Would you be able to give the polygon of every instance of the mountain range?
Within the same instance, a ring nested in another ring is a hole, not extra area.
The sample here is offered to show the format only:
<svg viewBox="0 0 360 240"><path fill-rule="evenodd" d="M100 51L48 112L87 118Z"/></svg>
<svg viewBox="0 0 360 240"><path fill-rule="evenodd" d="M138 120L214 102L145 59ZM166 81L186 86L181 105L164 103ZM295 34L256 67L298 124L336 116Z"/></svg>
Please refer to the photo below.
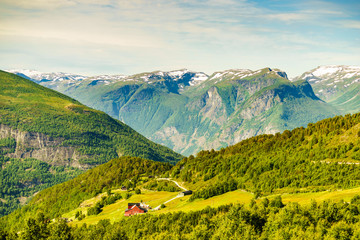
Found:
<svg viewBox="0 0 360 240"><path fill-rule="evenodd" d="M360 174L360 113L324 119L316 123L273 134L261 134L217 150L203 150L179 161L182 156L161 145L153 143L123 123L98 110L87 107L76 100L11 73L0 72L0 198L0 214L5 216L0 218L0 239L176 239L220 239L225 238L274 239L311 238L315 236L322 239L358 239L360 235L360 198L359 194ZM70 74L53 81L36 80L47 82L73 82L71 89L85 92L98 84L98 97L108 96L111 103L120 102L115 108L133 117L164 116L167 122L180 129L203 126L204 134L220 134L216 128L227 121L228 127L241 118L240 127L261 124L296 124L325 113L334 114L342 111L331 101L325 102L316 96L307 80L301 79L290 81L285 73L277 69L264 68L258 71L240 70L217 72L209 76L184 70L141 74L137 77L107 80L70 78ZM124 217L124 211L135 203L157 206L143 215ZM191 190L192 195L178 194L178 187ZM28 198L26 206L15 210L22 198ZM114 93L111 82L119 84ZM158 110L168 110L168 115ZM195 115L197 122L190 122Z"/></svg>
<svg viewBox="0 0 360 240"><path fill-rule="evenodd" d="M359 87L360 67L348 66L321 66L289 81L286 73L278 69L265 68L255 71L244 69L238 69L216 72L210 75L200 72L192 72L185 69L167 72L159 71L142 73L129 76L121 75L105 75L89 77L74 74L58 73L43 73L26 70L11 70L17 74L26 77L40 84L66 94L91 107L103 111L127 124L140 133L151 140L164 145L184 155L193 154L203 149L218 149L231 145L249 137L265 133L275 133L301 126L305 126L309 123L340 114L352 113L360 110Z"/></svg>

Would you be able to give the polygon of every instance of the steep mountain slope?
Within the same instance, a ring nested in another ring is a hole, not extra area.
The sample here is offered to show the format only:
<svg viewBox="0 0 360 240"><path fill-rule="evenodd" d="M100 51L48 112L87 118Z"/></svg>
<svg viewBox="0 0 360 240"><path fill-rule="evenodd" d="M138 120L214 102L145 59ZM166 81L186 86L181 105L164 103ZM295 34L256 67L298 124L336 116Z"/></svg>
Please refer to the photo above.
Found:
<svg viewBox="0 0 360 240"><path fill-rule="evenodd" d="M333 105L345 114L346 113L352 113L360 111L360 66L340 66L334 65L332 66L321 66L307 72L303 74L299 77L295 79L307 80L313 88L316 95L320 98Z"/></svg>
<svg viewBox="0 0 360 240"><path fill-rule="evenodd" d="M151 142L124 124L99 111L91 109L68 97L38 85L30 81L5 72L0 72L1 90L0 88L1 107L0 111L1 137L15 138L16 142L15 153L8 153L9 157L33 157L59 165L69 165L77 167L86 167L87 165L104 163L114 157L124 155L139 156L154 160L175 163L181 156L166 148ZM62 163L56 162L62 158Z"/></svg>
<svg viewBox="0 0 360 240"><path fill-rule="evenodd" d="M150 159L174 164L181 159L180 155L165 147L154 143L148 140L123 123L110 117L104 113L87 107L75 100L16 75L0 71L0 162L1 166L0 173L0 213L18 204L22 197L28 197L37 191L74 177L85 170L106 162L113 158L124 155L131 156L139 156Z"/></svg>
<svg viewBox="0 0 360 240"><path fill-rule="evenodd" d="M203 149L218 149L235 143L246 138L264 133L273 133L300 126L304 126L308 123L336 115L338 111L322 101L315 96L309 84L305 81L289 82L286 73L276 69L265 68L257 71L245 70L231 70L215 73L210 76L185 70L144 73L117 79L106 80L97 78L88 78L63 90L64 93L81 101L92 107L106 112L112 116L119 119L152 140L165 145L187 156Z"/></svg>
<svg viewBox="0 0 360 240"><path fill-rule="evenodd" d="M320 119L335 115L336 111L320 100L314 95L309 84L305 81L291 82L287 79L286 73L280 71L275 69L266 68L257 71L243 70L232 70L214 73L207 81L192 91L186 92L191 100L186 104L186 109L193 112L199 120L200 126L195 125L189 142L197 141L199 146L204 146L204 149L217 149L233 144L249 137L265 133L273 133L294 128L298 126L304 126L309 122L314 122ZM208 132L204 131L204 125L212 130ZM195 150L200 150L200 147Z"/></svg>

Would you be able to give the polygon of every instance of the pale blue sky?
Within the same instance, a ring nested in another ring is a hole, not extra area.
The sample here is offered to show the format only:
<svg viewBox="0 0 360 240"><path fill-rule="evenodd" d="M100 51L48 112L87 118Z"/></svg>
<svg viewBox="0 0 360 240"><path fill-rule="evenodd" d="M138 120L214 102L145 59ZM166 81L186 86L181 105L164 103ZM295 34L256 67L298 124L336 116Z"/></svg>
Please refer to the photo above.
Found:
<svg viewBox="0 0 360 240"><path fill-rule="evenodd" d="M293 77L320 65L336 64L343 65L360 65L360 1L294 1L272 0L267 1L227 0L154 0L150 1L142 0L15 0L0 0L0 69L26 68L45 72L60 71L91 75L98 74L129 74L157 70L172 70L182 68L209 73L234 68L248 68L254 70L265 67L280 68Z"/></svg>

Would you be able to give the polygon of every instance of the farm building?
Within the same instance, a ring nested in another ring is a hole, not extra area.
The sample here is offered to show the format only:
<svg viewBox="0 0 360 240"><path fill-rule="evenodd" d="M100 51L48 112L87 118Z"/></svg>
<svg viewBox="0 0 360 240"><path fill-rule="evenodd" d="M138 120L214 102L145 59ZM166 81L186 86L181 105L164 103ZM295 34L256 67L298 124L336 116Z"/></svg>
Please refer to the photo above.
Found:
<svg viewBox="0 0 360 240"><path fill-rule="evenodd" d="M151 206L146 205L142 203L128 203L128 207L125 211L124 216L131 216L133 215L147 213L147 212L150 207Z"/></svg>
<svg viewBox="0 0 360 240"><path fill-rule="evenodd" d="M178 195L181 196L191 195L192 193L192 191L190 190L186 191L184 191L179 193Z"/></svg>

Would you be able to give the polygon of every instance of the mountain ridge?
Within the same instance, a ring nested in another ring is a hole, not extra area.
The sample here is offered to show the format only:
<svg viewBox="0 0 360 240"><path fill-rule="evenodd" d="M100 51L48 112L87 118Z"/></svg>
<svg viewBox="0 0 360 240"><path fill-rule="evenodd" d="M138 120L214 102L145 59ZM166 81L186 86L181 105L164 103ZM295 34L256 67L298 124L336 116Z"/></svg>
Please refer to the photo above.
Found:
<svg viewBox="0 0 360 240"><path fill-rule="evenodd" d="M284 71L267 67L254 71L247 69L234 69L216 72L209 76L203 73L191 72L185 69L167 72L157 71L137 74L125 77L120 81L106 83L91 79L82 80L75 86L69 86L58 90L81 101L94 108L102 110L126 123L150 139L167 146L186 155L192 154L203 149L218 149L232 144L245 138L264 133L273 133L293 128L328 117L334 116L339 113L335 107L331 107L314 95L310 85L305 81L290 81ZM292 109L297 109L300 113L298 117Z"/></svg>

